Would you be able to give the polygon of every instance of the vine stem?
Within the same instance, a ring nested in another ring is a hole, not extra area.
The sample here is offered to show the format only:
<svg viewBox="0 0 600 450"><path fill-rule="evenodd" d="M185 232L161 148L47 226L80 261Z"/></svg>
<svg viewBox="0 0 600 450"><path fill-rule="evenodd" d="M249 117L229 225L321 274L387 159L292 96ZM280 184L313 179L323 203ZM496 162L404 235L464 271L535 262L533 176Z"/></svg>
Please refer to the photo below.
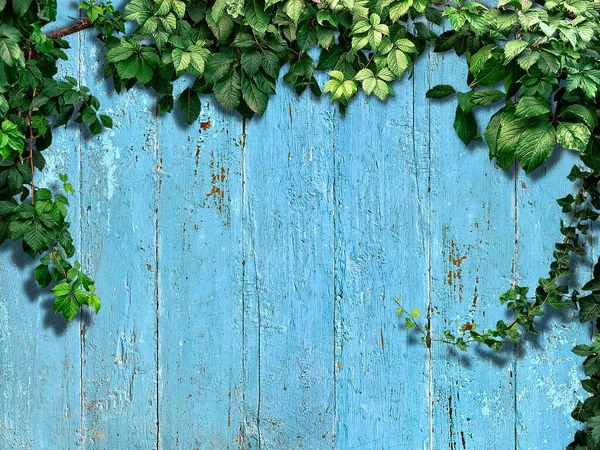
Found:
<svg viewBox="0 0 600 450"><path fill-rule="evenodd" d="M32 205L35 205L35 191L34 174L33 153L33 128L31 122L31 111L29 117L30 124L29 125L29 142L30 140L29 148L29 156L31 175L32 177L30 185L31 185L31 193ZM35 89L34 92L35 95Z"/></svg>
<svg viewBox="0 0 600 450"><path fill-rule="evenodd" d="M31 174L31 183L30 181L31 189L31 204L35 206L35 186L34 177L35 169L33 161L34 138L32 120L33 110L29 109L28 115L29 129L29 158ZM38 89L34 87L32 95L32 103L35 98ZM28 61L32 56L32 52L31 49L28 56Z"/></svg>
<svg viewBox="0 0 600 450"><path fill-rule="evenodd" d="M80 32L80 31L91 28L93 27L93 23L87 18L82 18L72 25L54 31L47 34L47 37L55 39L60 39L68 35Z"/></svg>
<svg viewBox="0 0 600 450"><path fill-rule="evenodd" d="M68 279L68 275L61 263L60 260L64 260L61 255L58 255L58 248L55 247L55 251L51 252L50 252L49 256L56 261L57 265L60 269L64 275L65 279Z"/></svg>

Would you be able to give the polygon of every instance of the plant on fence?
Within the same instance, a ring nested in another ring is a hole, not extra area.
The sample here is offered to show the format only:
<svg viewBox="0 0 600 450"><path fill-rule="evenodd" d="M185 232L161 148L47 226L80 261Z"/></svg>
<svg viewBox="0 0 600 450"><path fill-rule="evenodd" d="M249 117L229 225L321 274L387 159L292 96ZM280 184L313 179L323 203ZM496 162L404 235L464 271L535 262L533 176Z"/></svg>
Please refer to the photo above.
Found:
<svg viewBox="0 0 600 450"><path fill-rule="evenodd" d="M549 273L532 292L516 284L499 299L514 315L512 322L499 321L494 329L485 331L471 322L435 338L420 320L420 312L398 308L399 315L406 315L406 327L419 329L427 346L439 341L465 349L473 341L496 350L537 330L535 320L550 308L576 308L583 323L600 317L600 260L590 281L581 287L569 285L573 259L585 254L585 241L590 225L600 217L600 145L598 95L600 84L599 0L500 0L494 9L472 1L432 2L421 0L130 0L121 14L110 2L82 1L79 6L86 16L68 27L47 33L41 30L56 20L57 0L0 0L0 243L8 239L22 242L24 252L40 261L34 277L43 288L52 285L56 310L70 321L85 304L98 311L101 305L92 279L81 271L67 220L68 195L75 191L62 173L63 194L36 185L36 172L45 169L44 153L52 146L52 129L75 121L95 135L113 124L111 118L101 113L99 101L73 78L59 76L57 62L66 59L66 36L93 27L106 48L105 76L112 79L117 92L140 84L155 92L159 113L175 111L188 123L195 123L200 113L200 95L212 94L225 109L250 117L263 114L280 76L300 94L308 88L317 97L326 92L343 113L360 90L383 101L393 93L393 83L411 72L412 63L431 45L436 52L454 51L468 61L467 92L458 92L450 85L434 86L426 95L433 100L455 95L457 106L453 127L464 144L485 138L491 158L506 171L516 162L528 173L540 166L558 147L579 152L582 165L574 168L569 177L578 191L558 201L564 213L570 213L570 222L560 224L564 240L557 243ZM582 383L590 397L577 405L572 417L587 424L585 431L578 431L569 450L600 449L600 335L589 345L578 345L573 351L584 358L585 379ZM474 111L483 106L497 109L484 128L479 127ZM186 74L194 79L182 92L174 92L173 82ZM315 78L315 71L326 71L330 79L321 87ZM316 46L321 50L316 61L308 52ZM451 25L451 30L437 34L445 20Z"/></svg>

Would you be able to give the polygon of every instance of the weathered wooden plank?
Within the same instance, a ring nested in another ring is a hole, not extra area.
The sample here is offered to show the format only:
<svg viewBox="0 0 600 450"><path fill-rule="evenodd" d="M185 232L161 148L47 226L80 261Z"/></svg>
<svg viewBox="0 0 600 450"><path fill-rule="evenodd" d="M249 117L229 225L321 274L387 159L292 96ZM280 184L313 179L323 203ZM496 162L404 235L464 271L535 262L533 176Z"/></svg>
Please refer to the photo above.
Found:
<svg viewBox="0 0 600 450"><path fill-rule="evenodd" d="M482 145L466 148L456 135L452 126L457 100L430 103L431 193L431 275L432 302L431 325L433 337L441 337L444 329L456 330L457 325L473 321L489 328L505 315L497 297L509 288L513 280L512 265L515 250L514 179L489 163L487 148ZM514 376L513 357L511 349L496 356L473 348L467 356L450 353L446 345L433 343L434 354L432 375L434 448L504 450L515 446ZM431 85L451 84L465 92L466 64L455 55L432 54L430 61Z"/></svg>
<svg viewBox="0 0 600 450"><path fill-rule="evenodd" d="M581 366L583 359L573 354L570 350L577 344L590 342L590 328L579 323L575 310L566 310L539 321L543 330L539 336L526 341L520 347L517 362L517 435L518 447L531 450L562 449L571 442L573 433L580 425L569 416L578 399L585 398L579 381L584 378ZM554 242L561 242L560 225L561 211L555 200L577 190L566 177L571 168L579 159L573 153L557 149L551 160L528 177L521 170L517 184L518 200L518 253L517 280L520 285L529 286L532 294L539 278L547 276L554 251ZM584 263L577 265L578 281L585 282L591 268L593 249L588 245L589 255Z"/></svg>
<svg viewBox="0 0 600 450"><path fill-rule="evenodd" d="M413 78L395 86L396 96L383 105L375 98L359 98L351 105L345 118L337 116L335 124L336 284L336 449L426 448L430 445L429 418L429 357L427 348L399 329L395 300L399 296L407 303L426 311L428 298L428 149L426 137L428 111L424 95L427 88L426 66L420 63Z"/></svg>
<svg viewBox="0 0 600 450"><path fill-rule="evenodd" d="M261 449L331 448L333 444L334 387L333 382L333 169L332 106L326 101L317 101L307 92L298 98L286 84L280 86L263 119L247 121L244 151L244 257L245 264L244 293L248 334L245 339L258 353L245 356L257 359L258 381L258 398L256 415L257 433ZM246 444L255 447L250 438Z"/></svg>
<svg viewBox="0 0 600 450"><path fill-rule="evenodd" d="M94 276L103 305L99 316L84 316L82 327L83 340L82 351L83 365L82 372L84 445L99 448L130 449L156 449L157 441L156 286L157 142L157 120L154 108L154 99L142 89L135 88L120 95L98 83L101 73L102 50L90 33L86 35L81 56L82 80L90 86L98 86L95 91L105 111L114 118L115 128L85 141L82 150L82 177L81 192L83 215L82 232L83 238L84 268Z"/></svg>
<svg viewBox="0 0 600 450"><path fill-rule="evenodd" d="M161 116L159 124L159 172L160 184L158 230L159 248L159 400L160 440L164 449L237 449L244 433L243 388L243 331L242 284L242 151L241 147L242 129L241 118L222 111L210 97L204 100L200 119L190 127L172 115Z"/></svg>
<svg viewBox="0 0 600 450"><path fill-rule="evenodd" d="M8 450L48 448L75 449L80 441L80 356L79 327L77 319L67 325L62 317L53 315L53 304L50 293L39 288L33 278L35 262L22 253L21 245L16 243L5 243L0 249L0 380L0 448ZM57 173L66 173L75 187L79 184L79 138L76 128L54 130L53 146L45 154L47 165L43 175L36 177L36 183L41 186L49 186L59 192L62 185ZM77 77L79 72L77 57L79 49L79 38L71 35L68 40L72 47L67 53L71 59L60 64L60 74ZM80 233L80 205L78 196L70 196L71 232L77 243ZM68 16L73 14L73 9L61 7L56 26L61 26L69 22Z"/></svg>

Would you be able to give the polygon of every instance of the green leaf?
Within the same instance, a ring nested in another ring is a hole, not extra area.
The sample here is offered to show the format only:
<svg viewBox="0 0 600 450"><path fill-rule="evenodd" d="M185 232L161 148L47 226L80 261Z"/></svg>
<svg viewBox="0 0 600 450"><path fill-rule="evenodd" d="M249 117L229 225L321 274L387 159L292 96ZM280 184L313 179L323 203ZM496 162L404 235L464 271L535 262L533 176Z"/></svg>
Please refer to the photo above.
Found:
<svg viewBox="0 0 600 450"><path fill-rule="evenodd" d="M451 85L438 85L428 90L426 94L426 98L441 99L446 97L457 92L455 90Z"/></svg>
<svg viewBox="0 0 600 450"><path fill-rule="evenodd" d="M53 243L54 239L53 234L38 221L34 219L34 221L28 223L27 227L23 236L24 241L35 251L33 252L38 252L47 248Z"/></svg>
<svg viewBox="0 0 600 450"><path fill-rule="evenodd" d="M103 114L101 114L99 115L102 125L107 128L112 128L113 126L113 122L111 117L107 115Z"/></svg>
<svg viewBox="0 0 600 450"><path fill-rule="evenodd" d="M47 265L40 264L42 265L37 266L34 272L34 277L36 281L42 288L46 288L50 283L52 281L50 273Z"/></svg>
<svg viewBox="0 0 600 450"><path fill-rule="evenodd" d="M540 52L540 57L537 63L537 65L544 74L551 75L555 75L560 68L560 63L557 57L545 51Z"/></svg>
<svg viewBox="0 0 600 450"><path fill-rule="evenodd" d="M246 74L252 77L259 71L262 64L262 57L260 53L255 51L250 52L246 52L242 54L241 60L242 68Z"/></svg>
<svg viewBox="0 0 600 450"><path fill-rule="evenodd" d="M476 139L478 134L477 129L477 124L475 116L472 112L464 112L462 108L457 108L456 113L454 124L454 128L456 132L465 145L469 145L472 141Z"/></svg>
<svg viewBox="0 0 600 450"><path fill-rule="evenodd" d="M52 22L56 20L57 8L57 0L37 0L38 6L38 17L48 22ZM3 8L2 4L6 5L6 0L2 0L0 3L0 12Z"/></svg>
<svg viewBox="0 0 600 450"><path fill-rule="evenodd" d="M522 118L530 118L546 116L550 114L551 112L549 108L548 103L545 99L538 97L522 97L518 103L516 109L516 116Z"/></svg>
<svg viewBox="0 0 600 450"><path fill-rule="evenodd" d="M241 82L239 73L234 69L230 73L213 86L216 99L222 106L231 111L235 110L239 104L241 96Z"/></svg>
<svg viewBox="0 0 600 450"><path fill-rule="evenodd" d="M575 120L579 119L587 125L589 129L594 129L597 123L597 117L592 109L578 104L574 104L564 109L561 114L564 118L570 120L574 119Z"/></svg>
<svg viewBox="0 0 600 450"><path fill-rule="evenodd" d="M575 346L572 351L575 354L579 356L586 357L590 355L591 354L590 350L590 346L586 345L580 345L582 344Z"/></svg>
<svg viewBox="0 0 600 450"><path fill-rule="evenodd" d="M409 60L403 52L399 50L392 50L387 56L387 62L389 69L393 72L396 77L401 77L404 72L409 66Z"/></svg>
<svg viewBox="0 0 600 450"><path fill-rule="evenodd" d="M582 290L592 291L597 292L595 291L600 291L600 280L594 278L585 284L582 288Z"/></svg>
<svg viewBox="0 0 600 450"><path fill-rule="evenodd" d="M68 321L72 320L77 314L79 310L80 306L79 302L71 295L66 295L64 296L57 296L54 302L54 313L62 313L65 319Z"/></svg>
<svg viewBox="0 0 600 450"><path fill-rule="evenodd" d="M340 58L341 52L339 46L333 46L328 49L323 49L320 54L317 66L317 70L329 70L333 68Z"/></svg>
<svg viewBox="0 0 600 450"><path fill-rule="evenodd" d="M268 100L268 95L260 90L256 84L256 82L245 77L242 81L242 96L249 108L257 114L262 115L265 111L267 106Z"/></svg>
<svg viewBox="0 0 600 450"><path fill-rule="evenodd" d="M186 88L180 95L177 103L178 109L182 117L186 123L190 124L194 123L200 114L201 104L200 100L197 94L190 89L191 88Z"/></svg>
<svg viewBox="0 0 600 450"><path fill-rule="evenodd" d="M166 113L171 112L174 106L174 99L172 95L165 95L158 100L157 105L158 111L162 114Z"/></svg>
<svg viewBox="0 0 600 450"><path fill-rule="evenodd" d="M16 204L10 201L0 201L0 217L10 215L14 211L17 206Z"/></svg>
<svg viewBox="0 0 600 450"><path fill-rule="evenodd" d="M140 70L141 66L140 62L137 57L133 56L128 59L117 63L117 71L120 78L124 79L128 79L135 78Z"/></svg>
<svg viewBox="0 0 600 450"><path fill-rule="evenodd" d="M235 60L233 59L231 55L223 53L215 53L210 56L207 61L205 70L205 74L206 80L210 83L215 83L222 79L229 71L231 67Z"/></svg>
<svg viewBox="0 0 600 450"><path fill-rule="evenodd" d="M262 60L261 64L264 71L270 76L274 78L278 78L281 65L278 56L273 52L268 50L264 50L262 54Z"/></svg>
<svg viewBox="0 0 600 450"><path fill-rule="evenodd" d="M590 428L592 437L596 442L600 442L600 415L594 415L587 420L588 427Z"/></svg>
<svg viewBox="0 0 600 450"><path fill-rule="evenodd" d="M502 80L507 74L509 69L505 66L503 60L493 56L486 60L483 64L481 68L476 75L473 83L477 85L492 86Z"/></svg>
<svg viewBox="0 0 600 450"><path fill-rule="evenodd" d="M510 40L506 45L504 49L505 63L506 64L523 52L528 45L527 42L520 40Z"/></svg>
<svg viewBox="0 0 600 450"><path fill-rule="evenodd" d="M556 145L556 135L554 127L551 123L544 122L540 122L535 125L524 130L519 139L516 150L516 154L522 167L529 173L542 164L546 159L550 157Z"/></svg>
<svg viewBox="0 0 600 450"><path fill-rule="evenodd" d="M492 117L489 122L484 133L484 138L488 146L490 153L490 160L498 156L498 141L500 132L500 128L502 119L502 114L503 113L499 112ZM511 163L512 166L512 160Z"/></svg>
<svg viewBox="0 0 600 450"><path fill-rule="evenodd" d="M475 92L470 99L470 102L476 105L486 106L494 103L504 98L506 94L496 89L486 88Z"/></svg>
<svg viewBox="0 0 600 450"><path fill-rule="evenodd" d="M265 33L269 24L269 15L265 12L264 7L264 2L257 0L250 0L246 2L245 17L249 25L260 35L258 36L263 36Z"/></svg>
<svg viewBox="0 0 600 450"><path fill-rule="evenodd" d="M212 32L219 42L224 42L230 35L233 30L234 24L233 19L227 14L223 14L216 22L210 14L206 16L208 26Z"/></svg>
<svg viewBox="0 0 600 450"><path fill-rule="evenodd" d="M513 113L502 113L500 128L497 141L497 150L496 155L498 165L504 170L508 170L513 164L518 142L523 133L529 128L535 125L535 122L530 119L520 119L515 117Z"/></svg>
<svg viewBox="0 0 600 450"><path fill-rule="evenodd" d="M122 40L120 45L111 48L107 51L106 55L107 61L115 63L129 59L138 50L138 46L126 40Z"/></svg>
<svg viewBox="0 0 600 450"><path fill-rule="evenodd" d="M23 16L29 10L31 3L32 5L32 0L12 0L13 10L17 16Z"/></svg>

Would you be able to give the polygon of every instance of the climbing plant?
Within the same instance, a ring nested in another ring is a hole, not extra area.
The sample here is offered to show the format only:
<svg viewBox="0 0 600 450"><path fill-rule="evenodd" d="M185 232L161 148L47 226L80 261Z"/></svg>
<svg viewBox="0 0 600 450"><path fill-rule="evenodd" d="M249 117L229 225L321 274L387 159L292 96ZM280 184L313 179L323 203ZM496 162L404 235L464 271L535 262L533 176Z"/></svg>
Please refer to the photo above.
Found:
<svg viewBox="0 0 600 450"><path fill-rule="evenodd" d="M119 92L140 84L155 93L158 113L177 112L186 123L194 123L200 114L200 96L212 94L225 109L250 117L263 114L281 76L299 93L309 89L316 97L325 92L344 114L359 90L383 100L393 94L393 83L410 75L413 62L431 46L435 52L453 51L467 60L466 92L457 92L452 85L434 86L426 95L433 100L454 96L457 106L453 127L465 145L484 138L492 160L506 171L516 162L528 173L540 166L558 147L580 153L582 162L569 174L576 192L557 201L570 220L560 223L563 240L557 243L549 273L533 291L515 284L499 299L514 315L512 322L499 321L494 329L484 330L471 322L434 337L417 309L409 312L400 304L397 312L405 317L407 328L419 329L427 346L439 341L465 350L472 341L497 350L511 342L518 342L524 333L537 333L536 319L550 308L577 308L581 322L595 321L600 314L600 262L595 266L591 280L582 286L572 286L573 260L586 254L586 241L591 223L600 218L600 142L598 92L600 85L600 0L499 0L496 8L469 1L433 2L421 0L130 0L121 13L109 2L81 1L82 18L65 28L52 29L57 10L57 0L0 0L0 241L21 241L24 252L40 261L33 275L42 288L50 286L55 298L54 310L70 321L83 306L101 309L94 282L73 259L76 252L68 219L68 195L75 192L65 175L57 174L62 183L62 193L36 185L36 172L45 169L44 153L52 147L52 129L75 122L95 136L113 121L101 111L99 100L73 78L61 75L56 63L67 58L65 36L92 28L106 48L105 75ZM591 395L574 410L573 417L588 426L577 434L569 449L600 449L600 335L589 345L578 345L573 352L585 358L583 388ZM484 106L496 111L485 126L478 126L475 111ZM193 79L183 91L174 93L173 82L184 75ZM315 71L326 71L330 77L322 87L315 78ZM320 49L316 60L310 49Z"/></svg>

